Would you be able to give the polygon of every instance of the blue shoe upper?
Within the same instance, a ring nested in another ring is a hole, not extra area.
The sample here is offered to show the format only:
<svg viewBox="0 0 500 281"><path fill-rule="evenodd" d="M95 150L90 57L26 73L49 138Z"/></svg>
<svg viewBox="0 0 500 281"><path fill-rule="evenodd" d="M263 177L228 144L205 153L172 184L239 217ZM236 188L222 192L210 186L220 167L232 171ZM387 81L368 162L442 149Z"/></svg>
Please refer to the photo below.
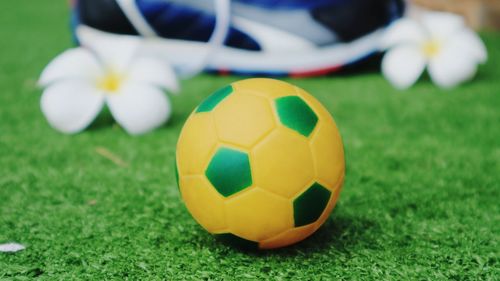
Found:
<svg viewBox="0 0 500 281"><path fill-rule="evenodd" d="M396 18L400 17L403 11L403 0L232 0L233 12L239 16L257 20L261 23L269 25L306 38L317 38L315 44L324 45L352 41L388 24ZM159 36L164 38L205 42L210 38L216 22L211 1L199 0L135 0L137 6L146 20ZM122 34L138 34L134 27L114 0L79 0L74 11L79 22L104 31ZM258 42L242 30L231 25L224 45L245 50L257 51L261 49ZM321 28L316 37L310 35Z"/></svg>
<svg viewBox="0 0 500 281"><path fill-rule="evenodd" d="M150 25L154 28L158 35L166 38L175 39L207 42L210 38L216 22L215 16L211 13L185 5L180 5L176 3L172 3L167 1L149 0L136 0L136 3ZM225 45L232 47L249 50L259 51L260 47L257 42L247 35L233 27L230 27L225 41Z"/></svg>
<svg viewBox="0 0 500 281"><path fill-rule="evenodd" d="M349 2L351 0L237 0L233 2L237 2L249 5L261 7L268 9L287 9L291 10L296 9L304 9L308 10L320 7L328 6L345 3Z"/></svg>

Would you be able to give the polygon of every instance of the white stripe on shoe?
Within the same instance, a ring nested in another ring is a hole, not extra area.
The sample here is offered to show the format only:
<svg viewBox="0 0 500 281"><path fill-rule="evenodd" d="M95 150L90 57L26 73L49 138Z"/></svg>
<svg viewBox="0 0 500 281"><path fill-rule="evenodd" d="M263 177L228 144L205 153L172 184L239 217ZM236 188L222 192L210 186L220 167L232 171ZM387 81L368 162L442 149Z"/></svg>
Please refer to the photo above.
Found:
<svg viewBox="0 0 500 281"><path fill-rule="evenodd" d="M300 51L296 50L290 52L264 51L249 51L223 46L214 53L209 53L210 47L206 42L201 42L171 39L157 37L144 40L141 51L149 55L154 55L171 63L177 70L186 66L196 65L205 59L206 54L210 54L210 59L207 63L206 68L212 70L230 71L252 73L265 73L271 75L282 73L299 74L340 67L355 61L380 50L380 38L384 33L384 29L380 29L349 43L341 43L329 46L314 48L308 48ZM104 38L116 38L134 35L124 35L104 32L81 24L76 30L76 34L83 45L87 42Z"/></svg>
<svg viewBox="0 0 500 281"><path fill-rule="evenodd" d="M157 36L157 35L153 28L149 25L136 5L134 0L115 0L130 21L139 34L145 37L153 37Z"/></svg>

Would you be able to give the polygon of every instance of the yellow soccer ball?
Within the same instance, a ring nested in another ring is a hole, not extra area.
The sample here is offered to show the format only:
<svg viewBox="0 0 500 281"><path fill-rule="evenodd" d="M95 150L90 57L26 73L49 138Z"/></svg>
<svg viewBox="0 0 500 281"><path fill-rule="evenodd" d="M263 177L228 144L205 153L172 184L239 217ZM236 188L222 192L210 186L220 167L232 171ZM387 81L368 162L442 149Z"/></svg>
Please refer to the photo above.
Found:
<svg viewBox="0 0 500 281"><path fill-rule="evenodd" d="M331 115L316 99L300 88L278 80L257 78L238 81L213 93L194 110L184 125L177 144L176 167L181 196L193 218L209 232L249 243L263 249L283 247L303 240L314 232L325 222L335 205L342 186L345 170L343 146L338 130Z"/></svg>

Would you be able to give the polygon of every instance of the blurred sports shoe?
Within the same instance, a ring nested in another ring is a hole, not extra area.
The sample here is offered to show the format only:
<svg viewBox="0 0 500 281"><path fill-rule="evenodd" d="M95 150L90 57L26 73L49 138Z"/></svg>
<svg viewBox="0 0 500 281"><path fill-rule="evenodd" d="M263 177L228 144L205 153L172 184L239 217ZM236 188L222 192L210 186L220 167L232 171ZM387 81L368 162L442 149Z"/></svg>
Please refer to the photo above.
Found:
<svg viewBox="0 0 500 281"><path fill-rule="evenodd" d="M307 76L320 75L337 70L344 66L360 60L378 51L380 38L383 30L391 21L400 17L403 11L403 0L232 0L229 7L220 6L224 1L215 1L197 0L76 0L73 9L73 25L76 38L82 43L107 37L128 36L143 36L146 50L163 57L179 68L196 65L205 56L209 55L209 59L204 63L205 70L255 75L276 75ZM221 40L221 45L211 52L211 42Z"/></svg>

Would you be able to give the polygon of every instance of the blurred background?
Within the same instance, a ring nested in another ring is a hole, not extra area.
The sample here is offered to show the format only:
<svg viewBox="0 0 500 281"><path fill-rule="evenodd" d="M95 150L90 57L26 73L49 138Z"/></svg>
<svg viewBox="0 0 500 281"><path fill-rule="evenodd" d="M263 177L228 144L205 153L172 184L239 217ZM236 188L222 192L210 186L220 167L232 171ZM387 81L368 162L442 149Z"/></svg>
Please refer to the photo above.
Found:
<svg viewBox="0 0 500 281"><path fill-rule="evenodd" d="M452 12L464 16L468 24L476 30L500 30L500 1L496 0L411 0L411 3L421 8L432 10Z"/></svg>

